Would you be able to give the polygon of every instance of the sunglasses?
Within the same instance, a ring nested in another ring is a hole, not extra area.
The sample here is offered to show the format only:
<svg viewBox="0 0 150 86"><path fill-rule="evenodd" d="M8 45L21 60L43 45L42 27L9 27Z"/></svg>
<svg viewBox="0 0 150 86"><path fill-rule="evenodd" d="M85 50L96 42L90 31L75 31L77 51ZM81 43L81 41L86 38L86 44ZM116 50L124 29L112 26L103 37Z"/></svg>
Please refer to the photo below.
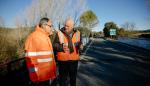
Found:
<svg viewBox="0 0 150 86"><path fill-rule="evenodd" d="M50 27L51 28L54 26L52 25L44 24Z"/></svg>

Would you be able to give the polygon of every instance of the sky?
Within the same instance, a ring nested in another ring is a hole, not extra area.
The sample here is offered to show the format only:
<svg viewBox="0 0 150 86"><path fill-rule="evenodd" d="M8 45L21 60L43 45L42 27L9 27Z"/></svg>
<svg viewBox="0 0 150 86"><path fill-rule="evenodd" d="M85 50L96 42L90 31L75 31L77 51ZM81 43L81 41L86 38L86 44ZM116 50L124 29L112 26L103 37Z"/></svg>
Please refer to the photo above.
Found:
<svg viewBox="0 0 150 86"><path fill-rule="evenodd" d="M18 13L24 12L22 11L26 9L25 8L29 5L30 5L32 0L0 0L0 16L4 19L5 23L5 26L8 27L14 27L15 26L14 21L15 17L19 14Z"/></svg>
<svg viewBox="0 0 150 86"><path fill-rule="evenodd" d="M146 0L88 0L88 3L89 9L93 10L96 14L100 22L98 26L93 30L97 31L98 29L102 30L104 28L104 24L107 22L113 21L115 23L120 27L126 22L131 22L135 23L138 30L149 29L150 29L150 12L148 11L147 2Z"/></svg>
<svg viewBox="0 0 150 86"><path fill-rule="evenodd" d="M138 30L141 30L150 29L150 10L148 11L145 0L87 0L88 9L92 10L97 16L99 21L99 24L95 27L93 31L102 31L106 22L110 22L111 21L117 24L119 27L126 22L130 22L135 23ZM5 26L9 27L13 27L15 26L14 22L14 18L18 15L18 13L24 12L23 11L28 5L30 5L32 0L0 0L0 15L5 21Z"/></svg>

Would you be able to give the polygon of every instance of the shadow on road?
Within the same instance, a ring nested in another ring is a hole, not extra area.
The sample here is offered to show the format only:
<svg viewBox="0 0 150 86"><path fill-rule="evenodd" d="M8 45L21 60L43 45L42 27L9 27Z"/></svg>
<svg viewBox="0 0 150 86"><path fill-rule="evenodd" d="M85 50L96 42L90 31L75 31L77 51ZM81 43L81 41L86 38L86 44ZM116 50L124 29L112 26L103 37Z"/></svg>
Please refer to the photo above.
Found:
<svg viewBox="0 0 150 86"><path fill-rule="evenodd" d="M150 61L149 61L147 56L149 55L148 52L140 50L141 49L134 49L130 47L112 42L108 41L100 42L95 41L90 47L86 54L83 57L82 55L83 59L81 61L79 69L78 78L77 82L78 86L149 86L150 84L149 82L150 78Z"/></svg>

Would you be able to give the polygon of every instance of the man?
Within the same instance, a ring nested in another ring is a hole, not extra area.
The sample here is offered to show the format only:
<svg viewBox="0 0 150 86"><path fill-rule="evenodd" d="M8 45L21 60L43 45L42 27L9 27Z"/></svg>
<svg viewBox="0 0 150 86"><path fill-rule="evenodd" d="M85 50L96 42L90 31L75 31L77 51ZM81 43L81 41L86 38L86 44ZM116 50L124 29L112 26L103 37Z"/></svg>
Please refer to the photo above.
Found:
<svg viewBox="0 0 150 86"><path fill-rule="evenodd" d="M49 36L53 34L52 31L52 25L51 21L47 18L42 18L39 23L39 25L37 25L34 32L29 35L25 43L25 57L27 66L29 73L30 79L33 83L37 84L38 82L38 84L47 82L48 84L49 80L49 79L53 79L56 78L56 65L53 52L53 49Z"/></svg>
<svg viewBox="0 0 150 86"><path fill-rule="evenodd" d="M60 80L59 85L62 86L67 86L67 83L66 82L69 75L70 82L70 86L76 86L76 79L77 71L79 56L79 48L83 49L83 46L81 42L80 32L79 31L74 29L73 26L74 28L74 23L72 19L67 19L65 23L65 26L59 30L58 29L57 36L55 38L54 45L53 43L54 48L57 52L57 57L59 69L59 78Z"/></svg>

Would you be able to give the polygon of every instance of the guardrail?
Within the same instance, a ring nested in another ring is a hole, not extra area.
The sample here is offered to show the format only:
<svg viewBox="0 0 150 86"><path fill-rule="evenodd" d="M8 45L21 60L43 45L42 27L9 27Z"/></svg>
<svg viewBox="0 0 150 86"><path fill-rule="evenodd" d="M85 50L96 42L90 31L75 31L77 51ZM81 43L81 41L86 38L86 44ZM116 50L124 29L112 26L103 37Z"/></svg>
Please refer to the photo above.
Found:
<svg viewBox="0 0 150 86"><path fill-rule="evenodd" d="M15 60L12 60L12 61L1 64L0 65L0 79L1 83L2 83L7 86L7 85L11 85L9 84L13 85L28 86L29 82L28 72L26 67L24 58L22 57L23 58L19 58Z"/></svg>
<svg viewBox="0 0 150 86"><path fill-rule="evenodd" d="M20 61L24 60L24 58L18 58L20 59L12 60L12 61L1 64L0 65L0 69L6 66L8 68L6 68L8 73L10 73L12 70L12 64L13 64Z"/></svg>

